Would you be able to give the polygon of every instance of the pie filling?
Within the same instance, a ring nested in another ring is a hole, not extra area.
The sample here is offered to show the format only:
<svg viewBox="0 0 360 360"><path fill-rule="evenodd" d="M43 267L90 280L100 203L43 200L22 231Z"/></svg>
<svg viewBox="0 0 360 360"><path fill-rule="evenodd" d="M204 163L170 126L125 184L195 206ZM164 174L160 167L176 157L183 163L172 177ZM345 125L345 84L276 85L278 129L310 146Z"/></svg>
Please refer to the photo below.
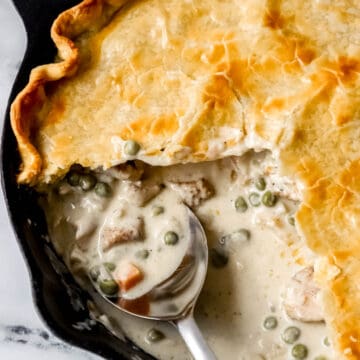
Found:
<svg viewBox="0 0 360 360"><path fill-rule="evenodd" d="M204 335L219 359L333 359L321 308L321 293L313 278L314 256L297 234L295 214L300 198L298 187L292 180L279 175L277 164L269 151L257 152L251 151L240 157L231 157L216 161L163 167L153 167L136 160L106 170L92 171L74 165L66 177L42 195L41 202L46 215L51 239L56 249L81 285L88 287L89 276L106 296L133 311L146 315L154 304L147 298L151 289L170 277L182 262L189 242L188 219L185 204L193 210L200 220L207 235L209 250L209 264L207 277L195 310L195 316ZM95 294L94 315L120 337L124 334L146 351L161 359L190 359L184 344L171 325L133 317L115 310ZM182 306L174 297L166 305Z"/></svg>

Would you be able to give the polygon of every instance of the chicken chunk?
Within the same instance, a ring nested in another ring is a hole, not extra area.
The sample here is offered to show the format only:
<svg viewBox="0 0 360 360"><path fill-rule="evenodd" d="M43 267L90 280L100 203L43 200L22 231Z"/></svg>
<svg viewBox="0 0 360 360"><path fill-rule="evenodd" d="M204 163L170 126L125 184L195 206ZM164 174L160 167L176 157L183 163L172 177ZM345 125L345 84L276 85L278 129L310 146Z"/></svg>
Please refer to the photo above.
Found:
<svg viewBox="0 0 360 360"><path fill-rule="evenodd" d="M132 182L127 184L127 190L128 197L134 205L140 206L144 206L147 202L154 198L163 188L163 186L159 184L149 183L139 181L137 182Z"/></svg>
<svg viewBox="0 0 360 360"><path fill-rule="evenodd" d="M320 290L315 283L313 277L314 270L313 267L306 267L294 275L286 291L283 306L288 316L292 319L304 322L319 322L324 320L324 319L321 307L319 303L319 292Z"/></svg>
<svg viewBox="0 0 360 360"><path fill-rule="evenodd" d="M101 230L101 242L103 250L106 251L114 246L125 242L136 241L140 241L144 239L144 223L143 218L139 217L133 219L129 219L125 225L119 226L108 226Z"/></svg>
<svg viewBox="0 0 360 360"><path fill-rule="evenodd" d="M206 179L202 178L196 181L182 182L177 182L171 183L171 187L178 193L186 205L190 207L196 207L200 205L204 201L210 198L214 195L214 188Z"/></svg>
<svg viewBox="0 0 360 360"><path fill-rule="evenodd" d="M121 180L134 181L136 181L140 180L144 172L145 168L145 167L144 163L140 161L135 160L133 161L129 161L123 164L118 165L111 168L107 170L107 173L114 178Z"/></svg>

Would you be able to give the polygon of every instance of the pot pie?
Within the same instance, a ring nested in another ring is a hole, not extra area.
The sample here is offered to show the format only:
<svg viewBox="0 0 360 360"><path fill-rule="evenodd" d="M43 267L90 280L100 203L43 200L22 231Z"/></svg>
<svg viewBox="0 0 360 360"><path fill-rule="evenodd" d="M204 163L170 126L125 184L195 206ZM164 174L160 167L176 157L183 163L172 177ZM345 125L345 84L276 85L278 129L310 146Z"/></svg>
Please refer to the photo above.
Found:
<svg viewBox="0 0 360 360"><path fill-rule="evenodd" d="M223 359L302 359L307 358L360 359L360 293L357 286L360 273L360 186L357 178L360 171L360 4L356 1L309 1L224 0L165 1L86 0L61 14L53 24L51 35L58 49L55 63L34 68L26 86L11 106L11 120L22 160L17 182L35 187L43 194L41 201L46 213L51 240L75 275L90 271L99 280L105 293L121 292L125 300L141 298L150 286L172 271L185 243L182 203L192 207L204 226L209 240L211 265L198 308L199 323L214 351ZM170 329L152 328L151 324L121 316L119 327L146 350L161 358L184 358L183 346ZM136 302L146 314L147 302Z"/></svg>

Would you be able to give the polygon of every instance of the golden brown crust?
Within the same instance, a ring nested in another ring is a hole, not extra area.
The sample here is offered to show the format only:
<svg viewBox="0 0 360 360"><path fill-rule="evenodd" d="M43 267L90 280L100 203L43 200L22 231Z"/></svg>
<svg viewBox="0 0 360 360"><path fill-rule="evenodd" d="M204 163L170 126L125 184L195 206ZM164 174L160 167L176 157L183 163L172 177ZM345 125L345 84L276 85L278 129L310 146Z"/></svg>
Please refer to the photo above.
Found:
<svg viewBox="0 0 360 360"><path fill-rule="evenodd" d="M124 1L108 0L87 0L60 15L52 29L52 35L62 61L33 69L28 86L18 95L11 109L12 126L18 141L23 163L18 182L34 185L51 181L64 174L73 163L94 167L108 167L128 160L122 149L124 140L135 138L143 147L136 158L165 166L171 163L208 160L241 153L250 148L266 148L278 155L284 173L301 183L303 202L297 214L297 228L303 235L311 249L322 258L315 272L323 290L326 320L332 330L336 348L344 359L360 359L360 292L357 287L360 271L360 24L360 3L355 0L340 0L335 2L286 0L280 1L252 0L231 1L193 0L192 5L176 0L147 0L131 2L119 11Z"/></svg>
<svg viewBox="0 0 360 360"><path fill-rule="evenodd" d="M18 177L18 183L24 183L35 184L39 173L43 170L42 159L36 148L32 143L31 139L32 131L36 126L37 121L35 111L43 104L46 99L44 92L44 87L47 83L55 81L71 75L77 70L79 58L78 49L71 39L79 35L92 26L92 22L103 16L104 8L107 4L110 6L121 6L124 0L84 0L78 5L60 14L53 24L51 31L52 38L58 50L58 55L61 61L56 63L40 66L32 70L28 84L17 96L11 107L11 122L13 130L18 141L20 154L22 159L22 166L21 171Z"/></svg>

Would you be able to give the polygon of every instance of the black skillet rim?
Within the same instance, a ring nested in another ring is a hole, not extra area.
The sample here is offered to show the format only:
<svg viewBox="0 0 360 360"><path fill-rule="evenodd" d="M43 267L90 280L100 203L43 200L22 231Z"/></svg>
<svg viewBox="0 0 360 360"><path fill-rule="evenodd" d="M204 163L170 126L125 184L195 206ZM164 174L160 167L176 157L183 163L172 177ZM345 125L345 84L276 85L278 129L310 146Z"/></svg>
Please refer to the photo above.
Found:
<svg viewBox="0 0 360 360"><path fill-rule="evenodd" d="M90 299L89 295L80 289L59 259L56 256L50 244L45 241L47 233L44 215L36 202L37 194L32 190L26 187L17 185L15 180L20 161L15 138L10 125L10 106L16 95L26 85L31 69L38 65L51 62L54 57L56 50L50 38L50 27L57 15L66 9L80 2L80 0L12 0L23 21L28 39L26 51L8 101L2 132L1 151L1 183L7 210L17 242L24 258L30 276L32 295L36 310L50 331L65 342L108 359L155 359L127 340L123 341L115 337L102 325L91 320L85 302Z"/></svg>

